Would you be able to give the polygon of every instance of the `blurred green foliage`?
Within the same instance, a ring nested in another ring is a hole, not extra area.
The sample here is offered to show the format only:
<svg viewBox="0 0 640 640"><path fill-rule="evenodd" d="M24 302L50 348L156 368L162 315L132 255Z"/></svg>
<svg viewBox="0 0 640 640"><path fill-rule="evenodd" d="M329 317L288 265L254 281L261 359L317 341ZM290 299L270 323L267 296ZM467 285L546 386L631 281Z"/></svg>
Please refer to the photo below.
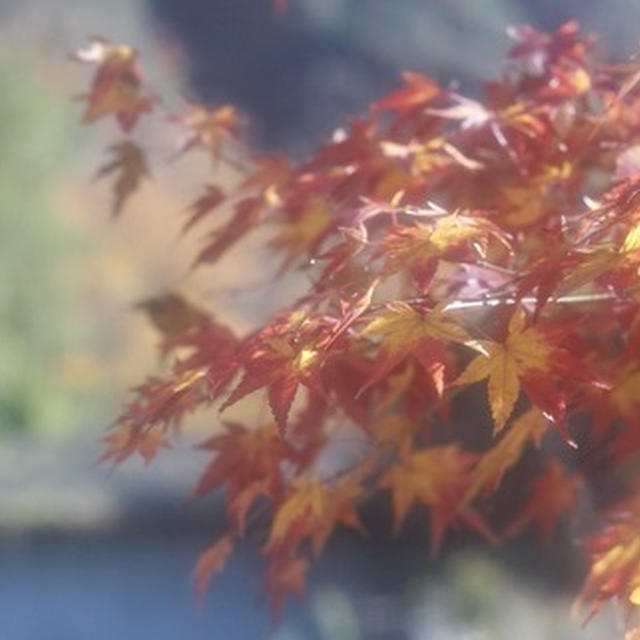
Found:
<svg viewBox="0 0 640 640"><path fill-rule="evenodd" d="M69 422L73 411L72 402L62 391L54 366L69 341L68 326L65 322L65 287L60 274L59 264L74 239L54 215L51 199L53 179L70 150L68 107L43 86L28 63L11 61L0 64L0 435L9 431L32 429L56 429Z"/></svg>

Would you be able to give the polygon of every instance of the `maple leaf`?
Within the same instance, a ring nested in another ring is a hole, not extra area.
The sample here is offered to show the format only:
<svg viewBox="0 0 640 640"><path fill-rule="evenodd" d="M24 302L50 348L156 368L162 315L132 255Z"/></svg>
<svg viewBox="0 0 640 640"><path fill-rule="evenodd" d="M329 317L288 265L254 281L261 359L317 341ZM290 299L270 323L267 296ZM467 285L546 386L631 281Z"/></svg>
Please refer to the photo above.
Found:
<svg viewBox="0 0 640 640"><path fill-rule="evenodd" d="M246 531L248 514L254 502L261 497L269 497L271 492L268 490L266 482L254 481L232 493L230 491L226 508L228 520L239 536L243 536Z"/></svg>
<svg viewBox="0 0 640 640"><path fill-rule="evenodd" d="M367 233L365 225L359 225L355 229L343 228L339 229L344 239L342 242L323 253L315 257L316 262L321 261L328 261L316 283L316 289L322 290L330 281L335 280L339 273L348 270L349 263L359 254L365 249L367 238Z"/></svg>
<svg viewBox="0 0 640 640"><path fill-rule="evenodd" d="M574 21L548 35L527 27L511 30L518 42L509 55L509 66L497 81L487 83L484 102L441 90L429 77L406 72L405 86L374 103L366 117L340 129L308 159L297 164L275 155L238 161L225 152L240 134L241 118L231 105L211 109L190 103L183 115L172 117L186 130L178 153L197 147L232 167L235 178L224 190L210 183L189 205L184 230L191 229L229 202L230 214L206 236L194 264L212 264L252 229L271 223L270 248L285 269L301 265L310 276L308 287L277 316L242 339L176 292L161 294L140 303L175 361L139 387L105 438L105 459L117 463L134 454L151 461L190 411L209 407L230 389L221 409L260 389L266 395L275 422L265 425L225 424L201 445L211 456L193 494L223 493L228 534L201 555L196 574L200 593L210 576L223 569L236 536L242 536L256 518L270 523L262 550L266 560L266 589L275 616L289 593L302 594L308 567L338 526L362 530L357 505L372 492L390 491L396 534L414 505L429 513L433 553L448 529L463 523L493 542L496 538L479 510L501 506L507 474L532 471L520 462L530 444L539 445L552 423L568 441L570 423L581 446L571 453L576 466L627 491L640 450L637 389L640 384L640 178L639 163L640 103L638 63L603 65ZM630 608L640 606L640 553L637 542L640 508L634 499L621 504L602 532L589 541L594 561L581 598L594 609L607 599L618 595ZM154 104L132 48L96 39L75 57L98 66L83 115L88 123L112 115L126 131ZM528 478L526 500L504 529L507 537L532 524L547 538L560 518L574 508L582 483L555 458L549 458L542 473ZM115 177L114 216L148 173L143 151L131 142L113 146L100 175ZM458 402L474 401L468 386L485 379L495 438L491 444L456 420ZM460 374L455 367L463 346L477 352ZM511 419L522 394L532 407ZM461 445L473 439L479 449L472 454Z"/></svg>
<svg viewBox="0 0 640 640"><path fill-rule="evenodd" d="M380 278L376 277L362 292L353 292L349 301L340 300L341 313L341 317L339 322L333 331L330 339L325 348L329 347L346 331L366 312L371 305L374 293L376 288L380 282Z"/></svg>
<svg viewBox="0 0 640 640"><path fill-rule="evenodd" d="M618 373L613 387L610 392L606 394L601 414L597 417L609 428L622 417L623 421L620 432L616 434L612 453L615 461L619 464L637 455L640 447L640 423L639 419L640 399L637 392L640 387L640 368L634 363L622 368Z"/></svg>
<svg viewBox="0 0 640 640"><path fill-rule="evenodd" d="M256 351L244 363L246 370L245 376L231 394L223 407L229 406L248 394L262 387L267 387L269 403L274 417L282 432L286 431L288 413L295 397L297 389L300 383L307 383L309 375L317 365L319 353L313 349L302 348L298 349L285 340L273 339L264 347Z"/></svg>
<svg viewBox="0 0 640 640"><path fill-rule="evenodd" d="M470 501L481 492L491 493L496 491L501 484L505 473L519 461L525 447L530 440L538 446L548 427L548 422L540 411L534 407L516 419L499 441L481 457L473 470L470 484L464 498L465 502Z"/></svg>
<svg viewBox="0 0 640 640"><path fill-rule="evenodd" d="M336 525L342 524L359 531L363 529L354 505L362 493L362 486L348 478L331 487L316 479L303 479L296 482L290 494L278 508L275 514L266 548L271 549L282 545L295 546L306 537L310 537L314 554L318 556Z"/></svg>
<svg viewBox="0 0 640 640"><path fill-rule="evenodd" d="M124 131L130 131L135 125L140 115L153 109L153 101L142 92L142 84L136 61L138 54L136 50L126 45L114 45L103 39L95 37L91 40L89 46L76 52L73 57L78 61L98 65L98 69L92 83L91 93L80 97L88 103L83 119L84 123L91 123L106 116L114 115Z"/></svg>
<svg viewBox="0 0 640 640"><path fill-rule="evenodd" d="M239 342L233 332L226 326L215 321L208 312L185 298L179 293L170 291L137 303L136 307L144 311L153 325L160 333L162 337L159 347L161 356L165 357L172 352L179 354L181 358L173 367L177 388L186 388L185 380L201 381L206 387L211 400L218 396L230 381L235 372L236 367L234 358ZM165 393L159 387L156 392Z"/></svg>
<svg viewBox="0 0 640 640"><path fill-rule="evenodd" d="M497 431L501 430L510 416L520 394L521 382L529 377L532 382L528 387L536 399L551 396L551 408L560 402L553 392L553 388L544 389L543 395L536 393L544 383L542 377L531 374L547 374L552 370L551 359L555 349L546 336L535 326L526 328L526 314L522 308L518 308L513 314L509 323L507 339L503 343L486 340L480 342L487 355L478 355L452 384L457 385L469 385L488 377L488 394L494 426Z"/></svg>
<svg viewBox="0 0 640 640"><path fill-rule="evenodd" d="M237 203L232 217L228 223L222 227L217 229L210 234L204 246L200 251L194 263L196 265L214 263L240 239L256 226L265 212L265 203L261 198L253 197L248 197Z"/></svg>
<svg viewBox="0 0 640 640"><path fill-rule="evenodd" d="M554 33L543 33L527 25L519 27L510 27L507 34L518 42L507 53L507 58L524 62L522 70L533 76L542 76L542 80L549 80L543 74L560 61L565 60L580 64L585 64L587 51L592 42L592 38L584 37L576 20L570 20L562 24Z"/></svg>
<svg viewBox="0 0 640 640"><path fill-rule="evenodd" d="M535 523L542 541L548 541L558 521L564 516L572 512L582 486L582 481L579 477L569 474L562 463L556 460L551 460L544 474L532 480L530 494L526 503L504 532L507 537L515 535L531 523Z"/></svg>
<svg viewBox="0 0 640 640"><path fill-rule="evenodd" d="M524 186L505 186L501 195L505 208L508 212L503 219L508 226L513 229L518 229L527 226L539 224L550 212L539 187L530 185Z"/></svg>
<svg viewBox="0 0 640 640"><path fill-rule="evenodd" d="M397 534L401 528L412 505L417 502L429 507L431 515L430 525L431 531L430 547L432 555L438 552L445 531L457 518L470 519L469 511L461 510L462 503L470 478L469 471L475 459L474 455L463 451L455 444L427 448L413 453L395 465L380 478L379 487L391 489L394 518L393 530Z"/></svg>
<svg viewBox="0 0 640 640"><path fill-rule="evenodd" d="M292 260L301 255L309 255L320 244L334 225L335 217L330 203L324 198L317 196L311 196L300 209L295 212L295 216L285 222L281 231L271 240L270 245L275 248L282 248L286 250L287 254L284 259L284 266L290 264Z"/></svg>
<svg viewBox="0 0 640 640"><path fill-rule="evenodd" d="M375 408L375 412L370 421L396 409L399 403L403 408L404 417L414 424L416 433L428 433L431 421L424 422L424 414L437 416L442 425L451 425L451 407L445 399L443 392L448 377L447 372L454 369L454 356L445 352L443 361L432 363L428 370L414 358L409 358L396 367L377 383L371 394ZM379 427L376 425L372 431L376 434Z"/></svg>
<svg viewBox="0 0 640 640"><path fill-rule="evenodd" d="M452 342L473 346L478 344L465 330L439 307L429 311L419 309L404 303L389 303L384 312L377 314L361 332L362 336L377 335L381 336L381 341L376 362L367 381L360 392L380 380L399 363L410 355L414 356L424 367L431 374L435 389L441 394L443 389L445 364L447 360L442 342Z"/></svg>
<svg viewBox="0 0 640 640"><path fill-rule="evenodd" d="M384 273L393 273L399 270L409 271L416 288L422 293L426 293L441 259L460 260L469 257L471 250L472 260L477 258L477 251L486 244L491 236L503 239L503 234L486 219L454 213L440 217L433 225L418 223L411 227L397 226L390 229L380 251L385 257Z"/></svg>
<svg viewBox="0 0 640 640"><path fill-rule="evenodd" d="M321 392L321 397L325 397L330 406L339 406L346 416L365 431L370 433L371 405L371 399L367 390L361 390L370 370L370 361L362 354L357 352L339 355L338 349L333 349L331 357L326 360L319 373L320 377L319 387Z"/></svg>
<svg viewBox="0 0 640 640"><path fill-rule="evenodd" d="M194 577L198 600L202 600L213 576L223 570L227 561L233 550L233 538L229 535L225 535L198 556L194 571Z"/></svg>
<svg viewBox="0 0 640 640"><path fill-rule="evenodd" d="M184 334L200 326L207 324L211 321L210 316L204 311L186 299L180 293L169 291L163 294L140 301L135 306L145 312L153 325L163 336L166 341L170 343L180 338Z"/></svg>
<svg viewBox="0 0 640 640"><path fill-rule="evenodd" d="M562 25L552 34L541 33L530 27L512 28L509 33L520 42L509 53L510 59L520 61L519 70L522 74L521 83L529 85L529 92L540 101L550 101L555 102L585 94L591 87L591 79L586 68L587 62L586 54L592 43L591 39L582 35L576 20L571 20Z"/></svg>
<svg viewBox="0 0 640 640"><path fill-rule="evenodd" d="M252 430L238 423L224 423L224 433L217 435L200 445L201 449L215 452L215 457L202 474L193 492L194 497L200 497L224 485L227 491L229 504L238 499L239 494L258 482L267 494L278 495L282 488L282 476L280 462L294 460L294 454L289 445L280 438L274 426L270 425ZM244 509L240 509L240 502L248 499L248 495L231 509L234 513L233 521L238 522L242 521L250 503L243 504ZM256 491L254 498L259 495Z"/></svg>
<svg viewBox="0 0 640 640"><path fill-rule="evenodd" d="M405 458L411 454L413 444L417 429L416 423L403 415L395 414L387 416L377 424L375 432L376 442L384 446L392 445L396 448L402 458Z"/></svg>
<svg viewBox="0 0 640 640"><path fill-rule="evenodd" d="M548 125L543 117L544 111L522 101L517 101L497 111L496 118L500 131L504 134L504 129L509 128L513 129L522 133L529 138L533 138L542 137L548 134L549 130Z"/></svg>
<svg viewBox="0 0 640 640"><path fill-rule="evenodd" d="M136 453L143 459L145 463L149 463L157 454L158 450L162 448L169 448L170 444L166 435L162 430L157 429L135 430L126 425L118 425L102 438L107 447L99 462L111 461L114 465L119 463Z"/></svg>
<svg viewBox="0 0 640 640"><path fill-rule="evenodd" d="M564 294L568 292L577 290L587 285L601 280L606 273L614 270L624 263L625 257L623 254L606 249L599 248L594 250L584 253L578 265L565 273L556 291L557 294Z"/></svg>
<svg viewBox="0 0 640 640"><path fill-rule="evenodd" d="M189 205L188 210L191 214L189 218L185 223L182 230L185 233L199 222L209 213L215 209L226 200L226 195L217 185L208 185L205 190L204 194L202 195Z"/></svg>
<svg viewBox="0 0 640 640"><path fill-rule="evenodd" d="M136 452L147 458L152 457L160 446L165 446L166 440L159 434L171 427L176 427L187 413L194 410L205 395L209 399L211 394L205 394L205 390L208 385L206 368L191 369L175 366L173 375L165 379L155 377L136 388L134 398L125 408L117 419L111 432L105 438L108 448L102 459L119 462Z"/></svg>
<svg viewBox="0 0 640 640"><path fill-rule="evenodd" d="M279 201L279 191L284 188L291 177L292 169L288 158L280 155L261 155L254 159L254 166L242 182L241 187L246 190L256 189L263 194L268 194L267 199L273 202Z"/></svg>
<svg viewBox="0 0 640 640"><path fill-rule="evenodd" d="M309 563L307 559L299 556L278 556L269 563L266 573L265 588L269 600L271 616L274 621L279 620L285 598L291 594L301 597L304 593Z"/></svg>
<svg viewBox="0 0 640 640"><path fill-rule="evenodd" d="M286 430L288 414L299 385L313 386L313 381L323 362L319 335L325 333L322 321L316 322L303 312L286 315L280 322L268 327L245 345L238 358L239 363L244 369L243 377L224 403L222 409L230 406L257 389L266 388L270 407L274 417L283 434Z"/></svg>
<svg viewBox="0 0 640 640"><path fill-rule="evenodd" d="M606 600L618 598L627 609L631 606L640 607L640 539L637 534L640 523L640 503L636 497L622 501L607 510L601 530L587 538L584 544L591 557L591 567L574 606L576 610L585 606L589 607L589 617L595 614Z"/></svg>
<svg viewBox="0 0 640 640"><path fill-rule="evenodd" d="M437 137L420 144L414 141L409 144L400 144L390 141L383 141L380 146L383 154L388 158L409 159L412 174L420 176L427 176L448 167L453 163L453 159L446 149L453 149L453 147L447 147L447 140L443 137ZM378 213L375 208L369 207L367 212L368 216Z"/></svg>
<svg viewBox="0 0 640 640"><path fill-rule="evenodd" d="M601 268L607 268L599 263L595 269L587 269L583 282L577 274L577 269L584 270L590 259L590 255L583 252L564 252L560 255L546 256L534 264L522 278L518 285L518 295L521 297L536 289L536 304L533 316L535 320L542 309L547 303L556 290L560 290L561 284L564 292L579 287L585 282L589 282L592 275L597 275ZM571 283L566 282L567 276L571 278Z"/></svg>
<svg viewBox="0 0 640 640"><path fill-rule="evenodd" d="M189 103L186 111L183 115L172 116L173 120L183 125L188 131L178 153L183 153L197 146L202 146L210 152L215 160L219 159L223 143L228 140L237 138L241 127L241 119L236 109L231 105L224 105L211 111L196 103Z"/></svg>
<svg viewBox="0 0 640 640"><path fill-rule="evenodd" d="M374 112L383 110L390 111L407 112L426 105L434 100L439 96L440 90L436 82L430 78L421 74L409 71L406 71L401 74L407 88L405 88L395 91L375 102L371 107Z"/></svg>
<svg viewBox="0 0 640 640"><path fill-rule="evenodd" d="M149 175L145 154L139 146L129 141L124 141L111 146L107 149L113 158L97 170L96 177L101 178L115 174L115 181L113 187L114 198L112 208L112 217L118 217L128 199L138 188L142 179Z"/></svg>

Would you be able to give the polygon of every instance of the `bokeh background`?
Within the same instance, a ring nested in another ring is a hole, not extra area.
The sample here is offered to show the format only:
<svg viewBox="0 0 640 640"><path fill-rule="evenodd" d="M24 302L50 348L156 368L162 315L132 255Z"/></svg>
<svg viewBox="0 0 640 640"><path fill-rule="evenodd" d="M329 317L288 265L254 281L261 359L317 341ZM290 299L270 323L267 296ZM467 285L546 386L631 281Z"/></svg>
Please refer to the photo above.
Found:
<svg viewBox="0 0 640 640"><path fill-rule="evenodd" d="M113 470L98 464L101 436L131 387L158 364L157 336L145 318L134 310L137 301L178 288L242 330L252 327L272 310L284 288L265 279L256 252L235 252L214 270L188 271L196 238L179 238L183 208L212 173L207 158L195 154L177 164L169 161L176 142L170 127L143 127L140 134L157 161L152 174L116 224L109 219L109 186L93 179L105 147L118 133L107 121L88 129L80 125L81 106L72 98L86 89L90 72L67 56L94 33L140 48L148 78L173 107L189 96L213 104L231 100L249 116L253 144L301 158L345 120L363 112L371 100L396 86L401 69L422 71L470 95L478 90L477 78L495 74L508 43L505 28L525 21L541 28L554 28L572 16L599 34L602 49L620 58L638 50L640 3L635 0L447 0L291 0L288 16L277 19L266 0L0 0L0 638L9 640L206 639L212 638L285 640L611 638L617 619L608 612L583 630L569 617L570 589L583 570L568 533L554 548L541 549L528 537L500 551L487 552L467 540L454 541L439 562L428 562L424 542L410 531L402 540L389 541L384 525L367 540L338 536L312 574L306 601L288 606L281 626L272 629L259 589L259 559L248 543L197 610L190 577L194 559L222 527L216 500L189 505L185 499L206 460L191 448L215 424L215 416L200 416L189 425L182 443L147 468L134 459Z"/></svg>

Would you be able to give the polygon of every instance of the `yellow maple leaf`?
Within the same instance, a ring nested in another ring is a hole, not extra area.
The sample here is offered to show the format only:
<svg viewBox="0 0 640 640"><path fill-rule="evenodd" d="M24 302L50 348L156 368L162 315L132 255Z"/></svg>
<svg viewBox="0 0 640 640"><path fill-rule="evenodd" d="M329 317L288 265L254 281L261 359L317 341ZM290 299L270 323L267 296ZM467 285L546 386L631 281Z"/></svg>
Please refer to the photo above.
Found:
<svg viewBox="0 0 640 640"><path fill-rule="evenodd" d="M481 343L487 354L477 356L454 382L454 385L469 385L488 377L488 393L492 416L496 430L502 429L512 412L520 393L520 377L527 372L546 372L549 368L549 360L552 350L544 335L535 327L525 328L526 314L520 306L514 313L509 323L508 335L504 344L488 340Z"/></svg>
<svg viewBox="0 0 640 640"><path fill-rule="evenodd" d="M553 211L553 201L549 199L549 195L554 193L554 189L571 177L573 169L569 162L565 162L559 165L549 165L542 168L538 174L525 184L520 183L505 186L502 191L502 195L504 202L504 213L501 217L501 222L511 229L521 229L534 225Z"/></svg>
<svg viewBox="0 0 640 640"><path fill-rule="evenodd" d="M526 445L530 439L538 444L548 426L548 422L540 410L534 407L516 419L501 440L484 454L473 470L471 483L465 495L464 501L469 502L482 491L495 491L499 486L506 471L518 462Z"/></svg>
<svg viewBox="0 0 640 640"><path fill-rule="evenodd" d="M440 307L427 311L419 310L406 303L397 302L388 305L386 311L376 315L362 331L362 336L379 335L381 339L378 357L371 374L363 390L378 381L391 369L405 358L412 354L432 373L436 389L442 393L442 382L441 377L444 364L443 342L456 342L481 350L480 342L476 341Z"/></svg>
<svg viewBox="0 0 640 640"><path fill-rule="evenodd" d="M640 537L638 537L639 511L639 503L636 497L618 504L612 509L605 525L600 532L595 533L587 542L587 547L592 549L591 566L580 594L574 604L575 612L585 606L589 606L589 615L595 614L606 600L616 598L631 605L640 606ZM635 639L639 637L636 630L625 637Z"/></svg>
<svg viewBox="0 0 640 640"><path fill-rule="evenodd" d="M431 339L444 340L466 344L474 343L470 335L440 308L436 307L432 311L423 312L405 303L398 302L389 304L386 311L376 316L362 331L362 335L380 334L385 349L394 353L409 353L420 342L425 339Z"/></svg>
<svg viewBox="0 0 640 640"><path fill-rule="evenodd" d="M267 548L272 548L286 541L291 532L296 530L301 531L304 537L309 536L315 555L320 552L337 524L341 523L354 529L361 530L361 525L355 509L355 504L362 491L360 486L350 478L332 487L316 479L302 479L296 483L293 490L286 500L278 508L271 527Z"/></svg>
<svg viewBox="0 0 640 640"><path fill-rule="evenodd" d="M450 155L446 154L443 150L445 143L444 138L438 137L420 145L416 145L412 148L413 154L412 170L417 174L427 174L435 170L452 164L453 160Z"/></svg>
<svg viewBox="0 0 640 640"><path fill-rule="evenodd" d="M412 505L418 501L432 510L432 522L433 542L436 546L443 531L456 514L465 490L468 477L468 469L473 459L471 455L460 450L457 445L443 445L428 448L414 453L404 458L400 464L394 466L381 477L379 484L380 488L389 488L392 493L393 521L393 531L397 534L401 528Z"/></svg>
<svg viewBox="0 0 640 640"><path fill-rule="evenodd" d="M444 251L453 247L478 234L478 228L463 223L457 215L452 214L442 218L433 226L419 223L412 227L398 229L396 234L389 237L385 247L385 254L387 258L386 269L392 271L399 267L405 267L420 264L432 259L440 257Z"/></svg>

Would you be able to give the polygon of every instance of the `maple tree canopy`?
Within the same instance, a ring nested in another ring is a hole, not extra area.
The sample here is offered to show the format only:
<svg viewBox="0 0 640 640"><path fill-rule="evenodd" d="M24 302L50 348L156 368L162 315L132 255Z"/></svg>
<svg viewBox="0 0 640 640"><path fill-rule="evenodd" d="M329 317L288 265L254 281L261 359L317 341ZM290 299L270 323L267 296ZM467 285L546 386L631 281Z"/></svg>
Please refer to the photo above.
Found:
<svg viewBox="0 0 640 640"><path fill-rule="evenodd" d="M162 349L173 361L169 372L144 381L105 437L104 459L116 463L135 453L150 461L175 435L185 415L207 405L223 410L257 391L265 395L273 416L262 424L242 424L215 417L213 435L201 445L212 457L194 490L196 497L220 490L225 497L228 531L201 555L194 570L199 594L222 568L257 511L269 522L263 546L266 588L275 616L288 593L302 593L308 568L337 526L365 532L358 506L378 493L391 501L394 533L400 531L411 509L428 518L431 552L436 553L450 528L468 527L494 543L534 526L543 537L551 537L559 521L573 515L593 469L612 478L615 490L597 498L598 517L583 543L592 563L576 606L588 616L613 597L631 612L640 606L640 138L640 63L637 56L622 64L603 63L591 38L572 21L549 34L525 27L510 30L515 41L499 79L485 83L483 102L462 97L420 73L405 72L403 87L372 104L369 111L298 165L276 156L246 157L243 175L233 186L216 184L216 171L189 207L184 229L210 227L194 265L212 265L232 246L260 227L282 269L305 271L309 290L250 335L239 335L175 292L142 304L163 336ZM126 137L109 148L110 159L99 174L114 177L113 215L118 215L149 171L146 152L132 137L139 119L159 114L157 94L145 84L134 48L95 39L75 57L98 68L85 100L85 123L114 116ZM244 122L229 104L212 109L190 103L170 121L185 132L179 154L206 149L219 166L233 152ZM483 439L467 437L482 428L475 416L453 411L471 387L480 389L493 425ZM507 521L495 521L491 506L506 488L520 496L520 507ZM513 487L509 475L535 446L541 462L522 486ZM337 467L328 463L343 437L358 441ZM227 223L215 222L220 206L233 211ZM632 615L627 638L640 638L640 629Z"/></svg>

